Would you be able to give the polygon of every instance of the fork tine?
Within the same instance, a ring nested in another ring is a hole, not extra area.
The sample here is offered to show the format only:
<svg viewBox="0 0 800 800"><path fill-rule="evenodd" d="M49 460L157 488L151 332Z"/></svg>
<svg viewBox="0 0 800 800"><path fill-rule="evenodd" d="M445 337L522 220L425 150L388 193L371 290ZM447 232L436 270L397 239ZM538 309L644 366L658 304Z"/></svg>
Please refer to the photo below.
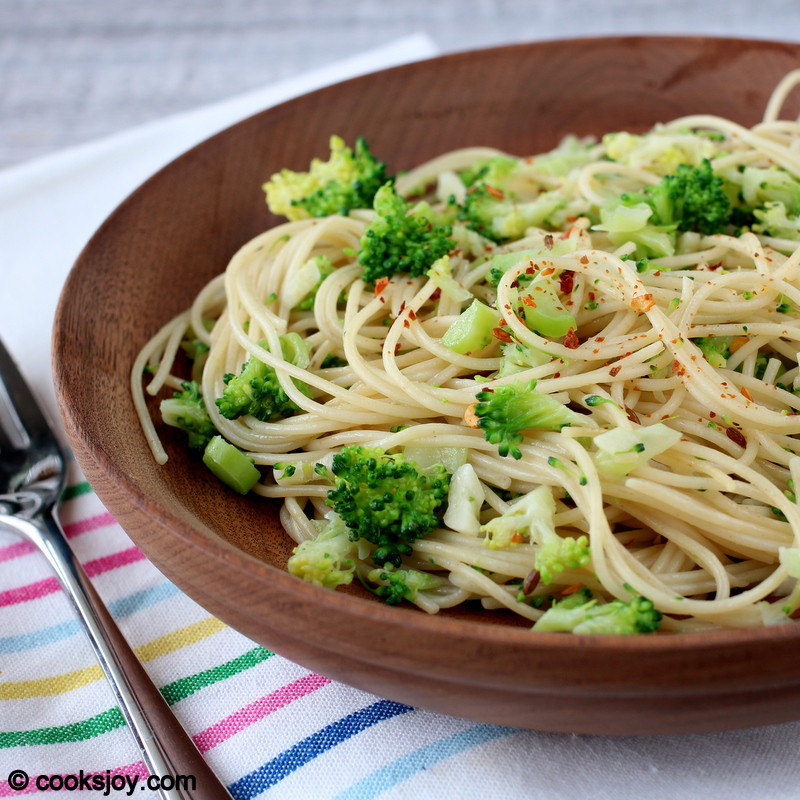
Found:
<svg viewBox="0 0 800 800"><path fill-rule="evenodd" d="M56 438L36 399L8 351L0 339L0 418L6 422L0 428L5 428L5 436L9 441L5 447L13 446L17 449L26 449L34 445L55 451L59 450Z"/></svg>

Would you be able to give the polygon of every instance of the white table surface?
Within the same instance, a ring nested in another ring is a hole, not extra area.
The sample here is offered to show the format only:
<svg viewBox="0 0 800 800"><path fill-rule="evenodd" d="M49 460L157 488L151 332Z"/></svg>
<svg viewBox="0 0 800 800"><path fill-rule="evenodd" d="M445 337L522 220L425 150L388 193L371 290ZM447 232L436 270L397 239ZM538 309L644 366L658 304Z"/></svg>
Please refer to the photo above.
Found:
<svg viewBox="0 0 800 800"><path fill-rule="evenodd" d="M800 40L800 3L793 0L345 0L81 0L0 0L0 168L269 84L413 33L428 34L442 52L522 41L620 33L673 33L736 36L789 40Z"/></svg>

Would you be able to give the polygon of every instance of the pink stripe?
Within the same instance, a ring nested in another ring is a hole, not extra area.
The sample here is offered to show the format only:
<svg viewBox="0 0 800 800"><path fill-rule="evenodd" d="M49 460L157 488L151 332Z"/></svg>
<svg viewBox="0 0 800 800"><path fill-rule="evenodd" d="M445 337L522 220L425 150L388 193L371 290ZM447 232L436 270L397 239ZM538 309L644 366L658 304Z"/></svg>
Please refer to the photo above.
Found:
<svg viewBox="0 0 800 800"><path fill-rule="evenodd" d="M35 552L36 550L35 546L27 541L22 541L0 548L0 563L7 561Z"/></svg>
<svg viewBox="0 0 800 800"><path fill-rule="evenodd" d="M135 776L142 780L147 778L149 774L143 760L132 764L98 772L83 772L84 776L89 777L97 775L104 777L104 784L110 778L118 775ZM7 780L0 780L0 797L9 797L35 793L43 791L37 788L36 781L37 775L30 775L28 786L24 789L12 789ZM79 774L77 773L55 773L63 777L67 774ZM40 773L46 776L50 773ZM48 789L47 791L56 791Z"/></svg>
<svg viewBox="0 0 800 800"><path fill-rule="evenodd" d="M208 751L261 719L320 688L330 683L330 679L314 673L309 674L248 705L194 736L193 740L201 753Z"/></svg>
<svg viewBox="0 0 800 800"><path fill-rule="evenodd" d="M71 539L81 534L116 524L116 519L108 512L64 525L64 530L67 538ZM36 552L35 546L25 540L0 548L0 563Z"/></svg>
<svg viewBox="0 0 800 800"><path fill-rule="evenodd" d="M115 519L110 513L107 512L84 519L63 525L67 538L72 538L81 534L95 530L104 527L117 524Z"/></svg>
<svg viewBox="0 0 800 800"><path fill-rule="evenodd" d="M40 581L0 592L0 607L31 601L59 591L60 586L56 578L47 578ZM137 547L134 546L123 551L86 562L83 566L89 577L94 577L110 570L140 561L146 558Z"/></svg>
<svg viewBox="0 0 800 800"><path fill-rule="evenodd" d="M51 577L20 587L0 592L0 607L35 600L53 593L60 589L60 585L55 577Z"/></svg>
<svg viewBox="0 0 800 800"><path fill-rule="evenodd" d="M98 558L87 562L83 565L86 573L90 578L116 568L140 561L145 559L144 554L135 546L114 554Z"/></svg>

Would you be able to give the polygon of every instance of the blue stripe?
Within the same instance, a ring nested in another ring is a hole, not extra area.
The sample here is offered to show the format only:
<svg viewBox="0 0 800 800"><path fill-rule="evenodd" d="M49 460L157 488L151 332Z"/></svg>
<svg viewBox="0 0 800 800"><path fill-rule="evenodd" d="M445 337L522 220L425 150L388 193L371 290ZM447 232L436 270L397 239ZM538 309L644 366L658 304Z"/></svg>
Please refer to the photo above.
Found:
<svg viewBox="0 0 800 800"><path fill-rule="evenodd" d="M318 731L290 748L229 786L229 790L235 800L250 800L323 753L364 730L382 721L414 710L409 706L387 700L381 700L356 712L350 714Z"/></svg>
<svg viewBox="0 0 800 800"><path fill-rule="evenodd" d="M5 637L0 637L0 654L8 654L44 646L72 637L82 632L82 628L77 620L71 619L64 622L28 633ZM130 594L108 604L109 611L115 619L119 619L146 608L180 593L179 589L169 581L164 581L156 586Z"/></svg>
<svg viewBox="0 0 800 800"><path fill-rule="evenodd" d="M109 612L116 618L121 618L146 608L180 593L179 589L169 581L164 581L158 585L132 593L108 604Z"/></svg>
<svg viewBox="0 0 800 800"><path fill-rule="evenodd" d="M0 654L12 653L47 645L76 635L82 630L77 620L69 620L62 623L37 630L33 632L0 638Z"/></svg>
<svg viewBox="0 0 800 800"><path fill-rule="evenodd" d="M462 752L490 741L517 733L516 729L490 725L479 725L445 738L411 752L377 770L335 797L334 800L371 800L414 775L446 759Z"/></svg>

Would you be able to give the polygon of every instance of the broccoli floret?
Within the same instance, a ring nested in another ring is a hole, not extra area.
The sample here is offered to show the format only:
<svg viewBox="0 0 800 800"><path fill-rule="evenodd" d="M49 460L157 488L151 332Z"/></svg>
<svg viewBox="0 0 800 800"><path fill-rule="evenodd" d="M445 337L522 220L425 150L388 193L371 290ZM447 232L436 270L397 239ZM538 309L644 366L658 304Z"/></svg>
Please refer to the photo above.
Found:
<svg viewBox="0 0 800 800"><path fill-rule="evenodd" d="M350 539L349 531L342 520L333 513L313 539L306 540L295 547L287 563L288 572L316 585L332 588L351 583L354 575L357 544Z"/></svg>
<svg viewBox="0 0 800 800"><path fill-rule="evenodd" d="M173 397L161 401L160 408L162 418L165 424L184 430L187 434L189 446L195 449L204 449L213 436L217 433L216 429L206 409L200 390L199 384L195 381L181 383L182 391L174 393Z"/></svg>
<svg viewBox="0 0 800 800"><path fill-rule="evenodd" d="M459 213L458 219L466 223L469 228L498 243L522 237L529 227L543 227L551 214L564 205L564 198L554 191L544 191L532 200L518 201L500 189L487 183L478 183L469 189Z"/></svg>
<svg viewBox="0 0 800 800"><path fill-rule="evenodd" d="M704 158L698 166L679 164L674 174L665 176L657 185L645 188L643 192L623 195L623 202L628 205L644 202L653 209L652 223L657 226L673 226L677 230L698 232L704 234L721 233L729 223L732 209L731 202L723 187L723 180L714 174L710 160Z"/></svg>
<svg viewBox="0 0 800 800"><path fill-rule="evenodd" d="M380 186L393 179L387 175L385 162L379 161L372 155L364 138L358 138L352 151L339 136L331 136L330 141L330 158L327 162L317 159L312 160L309 172L296 172L286 169L273 175L264 186L268 206L274 214L283 215L292 220L326 216L336 214L347 215L351 209L366 209L371 207L373 198Z"/></svg>
<svg viewBox="0 0 800 800"><path fill-rule="evenodd" d="M439 524L436 512L446 499L451 476L441 464L423 470L413 461L400 454L389 454L377 447L354 445L345 447L333 457L332 471L336 478L336 487L328 492L328 503L345 522L354 540L362 538L377 546L371 558L380 567L388 563L400 567L402 556L411 554L411 543L427 534Z"/></svg>
<svg viewBox="0 0 800 800"><path fill-rule="evenodd" d="M223 376L226 387L222 396L215 401L221 415L228 419L234 419L249 413L261 421L268 421L292 415L299 408L288 396L279 382L276 370L252 355L243 365L239 376L229 373ZM306 367L309 362L309 350L307 344L295 333L280 337L284 358L297 366ZM295 384L303 391L307 392L307 386L295 380ZM261 340L258 345L267 349L267 340Z"/></svg>
<svg viewBox="0 0 800 800"><path fill-rule="evenodd" d="M638 595L628 602L616 600L600 605L585 588L559 601L554 601L552 605L534 625L532 630L545 632L554 631L571 632L577 634L628 634L651 633L658 629L662 616L650 600Z"/></svg>
<svg viewBox="0 0 800 800"><path fill-rule="evenodd" d="M429 591L437 588L442 585L443 579L433 574L411 569L405 569L391 570L387 568L383 570L372 570L368 575L368 580L380 584L373 590L375 595L381 598L389 605L396 605L407 599L411 602L415 601L420 591Z"/></svg>
<svg viewBox="0 0 800 800"><path fill-rule="evenodd" d="M522 454L518 446L523 440L523 431L534 429L557 431L567 425L581 421L581 416L550 396L535 391L536 379L526 384L510 383L477 393L474 411L477 418L477 426L483 430L487 441L497 445L500 456L512 455L516 459L520 459Z"/></svg>
<svg viewBox="0 0 800 800"><path fill-rule="evenodd" d="M366 283L373 283L381 277L390 277L396 273L407 273L413 276L422 275L440 258L455 248L455 242L451 237L452 229L450 225L435 224L430 206L424 202L413 207L397 194L392 184L388 182L376 192L373 204L375 215L362 236L357 259L364 269L363 278Z"/></svg>
<svg viewBox="0 0 800 800"><path fill-rule="evenodd" d="M486 536L485 542L492 548L506 547L526 540L539 546L533 563L543 584L552 583L556 575L567 569L578 569L589 563L591 554L588 538L584 535L577 538L560 536L555 530L554 519L556 507L550 487L541 486L517 500L507 512L491 520L480 528Z"/></svg>

